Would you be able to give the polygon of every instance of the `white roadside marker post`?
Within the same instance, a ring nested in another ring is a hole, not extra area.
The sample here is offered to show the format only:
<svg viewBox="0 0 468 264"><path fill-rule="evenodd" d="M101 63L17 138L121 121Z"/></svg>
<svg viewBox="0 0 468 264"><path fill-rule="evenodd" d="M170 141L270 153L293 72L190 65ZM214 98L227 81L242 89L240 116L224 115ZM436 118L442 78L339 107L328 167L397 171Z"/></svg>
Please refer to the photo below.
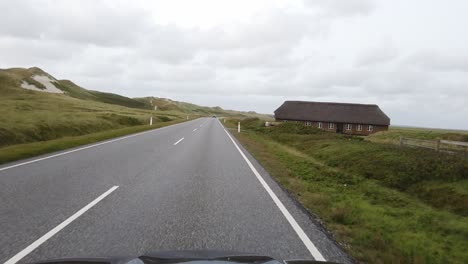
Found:
<svg viewBox="0 0 468 264"><path fill-rule="evenodd" d="M238 122L238 133L240 133L240 122Z"/></svg>
<svg viewBox="0 0 468 264"><path fill-rule="evenodd" d="M150 122L150 126L152 126L153 122L153 117L151 113ZM150 103L153 107L153 101L151 98Z"/></svg>

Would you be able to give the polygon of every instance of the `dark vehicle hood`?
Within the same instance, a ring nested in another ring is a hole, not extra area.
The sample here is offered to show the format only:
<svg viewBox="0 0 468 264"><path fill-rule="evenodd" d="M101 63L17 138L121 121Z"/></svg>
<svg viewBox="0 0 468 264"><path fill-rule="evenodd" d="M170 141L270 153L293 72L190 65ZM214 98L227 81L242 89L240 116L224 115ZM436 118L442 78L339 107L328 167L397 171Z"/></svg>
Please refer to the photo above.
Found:
<svg viewBox="0 0 468 264"><path fill-rule="evenodd" d="M238 263L245 264L249 263L260 264L300 264L325 263L311 260L277 260L267 256L261 256L253 254L229 251L201 250L203 251L165 251L145 254L137 257L133 256L119 257L87 258L73 258L49 260L37 262L43 264L49 263L54 264L76 264L80 263L95 264L174 264L178 263L197 264L233 264Z"/></svg>

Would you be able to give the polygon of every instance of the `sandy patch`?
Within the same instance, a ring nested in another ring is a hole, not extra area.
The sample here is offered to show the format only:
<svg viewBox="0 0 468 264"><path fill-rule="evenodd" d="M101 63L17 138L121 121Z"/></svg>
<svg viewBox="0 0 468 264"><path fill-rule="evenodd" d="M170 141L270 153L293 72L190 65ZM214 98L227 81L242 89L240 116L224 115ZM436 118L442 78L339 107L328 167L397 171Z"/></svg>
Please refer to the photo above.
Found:
<svg viewBox="0 0 468 264"><path fill-rule="evenodd" d="M55 81L47 76L43 75L36 75L32 77L32 78L37 81L44 85L47 89L40 89L34 85L30 84L25 81L22 82L21 86L22 88L36 91L54 93L64 93L64 92L56 87L52 82Z"/></svg>

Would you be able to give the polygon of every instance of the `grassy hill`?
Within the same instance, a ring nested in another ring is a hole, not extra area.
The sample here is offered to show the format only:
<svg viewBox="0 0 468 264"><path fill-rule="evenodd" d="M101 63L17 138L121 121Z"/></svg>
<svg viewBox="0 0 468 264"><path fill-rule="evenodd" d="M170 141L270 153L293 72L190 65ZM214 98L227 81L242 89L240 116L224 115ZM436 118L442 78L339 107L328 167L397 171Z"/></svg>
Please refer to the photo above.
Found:
<svg viewBox="0 0 468 264"><path fill-rule="evenodd" d="M134 99L115 94L89 90L81 87L69 80L59 80L37 67L26 69L22 68L0 69L0 125L0 148L11 145L56 139L64 137L76 136L139 125L148 124L150 116L154 116L156 122L165 122L185 119L188 114L192 118L202 116L216 115L231 116L254 116L259 114L223 110L219 107L210 108L161 98L151 97ZM37 80L36 76L47 76L53 85L64 93L48 93L45 85ZM22 88L24 83L35 86L39 91ZM154 110L151 100L158 109Z"/></svg>
<svg viewBox="0 0 468 264"><path fill-rule="evenodd" d="M241 118L254 117L266 119L272 119L273 116L263 114L259 114L252 111L248 112L244 112L231 110L226 110L218 106L212 107L201 106L185 102L180 102L165 98L151 97L146 97L142 98L134 98L137 100L146 104L152 105L157 107L157 109L164 111L175 111L188 114L192 114L204 116L214 115L221 116L235 116Z"/></svg>
<svg viewBox="0 0 468 264"><path fill-rule="evenodd" d="M84 100L88 100L105 103L118 105L127 107L131 108L148 109L148 110L152 109L151 105L147 104L143 102L126 97L119 95L110 93L106 93L97 91L88 90L81 87L69 80L60 80L56 82L56 87L63 91L67 95L71 97Z"/></svg>

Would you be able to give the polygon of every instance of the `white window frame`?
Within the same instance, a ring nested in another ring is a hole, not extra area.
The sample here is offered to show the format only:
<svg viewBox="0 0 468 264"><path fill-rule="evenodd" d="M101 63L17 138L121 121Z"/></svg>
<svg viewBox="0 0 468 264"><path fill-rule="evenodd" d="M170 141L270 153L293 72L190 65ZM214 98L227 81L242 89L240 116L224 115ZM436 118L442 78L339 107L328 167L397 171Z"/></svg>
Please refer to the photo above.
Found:
<svg viewBox="0 0 468 264"><path fill-rule="evenodd" d="M312 122L308 121L306 121L305 124L305 126L312 126Z"/></svg>
<svg viewBox="0 0 468 264"><path fill-rule="evenodd" d="M358 124L356 130L358 131L362 131L362 124Z"/></svg>
<svg viewBox="0 0 468 264"><path fill-rule="evenodd" d="M352 129L352 124L346 124L346 129L347 131L351 131Z"/></svg>
<svg viewBox="0 0 468 264"><path fill-rule="evenodd" d="M334 123L328 123L328 129L334 129Z"/></svg>
<svg viewBox="0 0 468 264"><path fill-rule="evenodd" d="M318 122L318 128L321 128L319 129L323 128L323 123L322 122Z"/></svg>
<svg viewBox="0 0 468 264"><path fill-rule="evenodd" d="M368 125L367 130L367 131L372 132L373 130L373 125Z"/></svg>

